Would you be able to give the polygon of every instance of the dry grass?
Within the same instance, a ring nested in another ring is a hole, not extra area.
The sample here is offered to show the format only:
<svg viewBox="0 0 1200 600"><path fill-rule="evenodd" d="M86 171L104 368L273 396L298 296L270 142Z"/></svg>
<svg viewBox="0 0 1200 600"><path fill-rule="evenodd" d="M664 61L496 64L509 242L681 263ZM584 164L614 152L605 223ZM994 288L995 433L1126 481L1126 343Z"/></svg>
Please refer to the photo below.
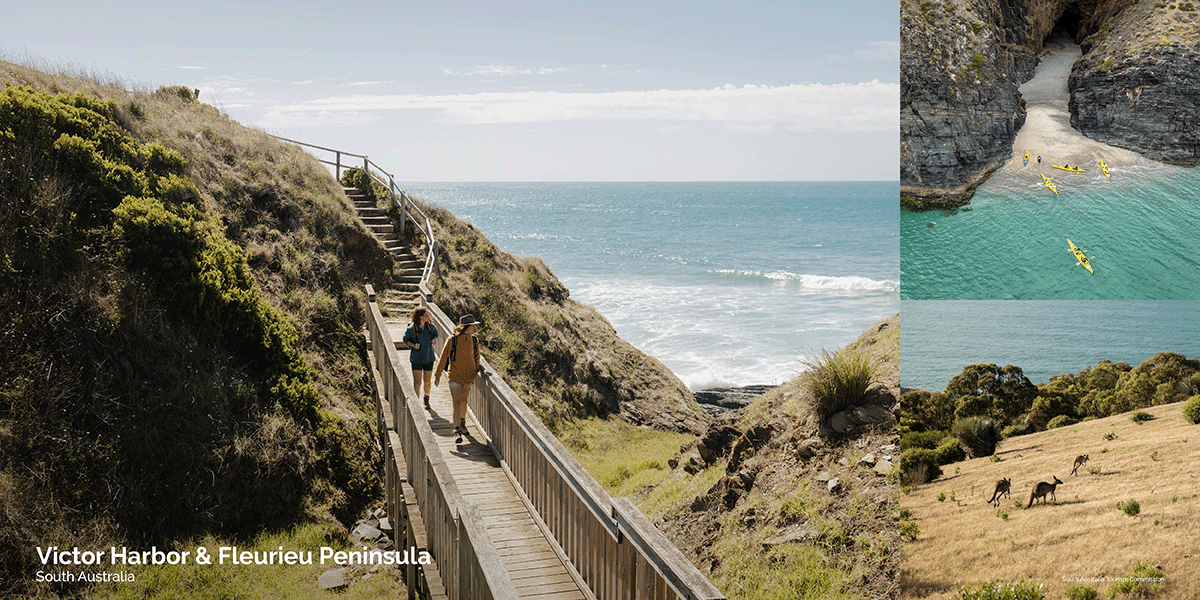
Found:
<svg viewBox="0 0 1200 600"><path fill-rule="evenodd" d="M1143 409L1157 418L1139 425L1131 421L1129 413L1002 441L997 451L1000 463L981 458L944 466L945 476L901 496L900 508L911 510L921 532L916 541L906 545L903 561L902 598L947 598L958 585L1025 578L1044 583L1048 598L1059 598L1074 578L1102 578L1084 584L1106 594L1114 579L1132 571L1139 560L1161 567L1169 585L1159 597L1200 598L1200 570L1195 569L1200 535L1194 516L1200 513L1200 467L1196 460L1200 442L1200 427L1188 423L1181 415L1182 402ZM1026 509L1034 484L1050 480L1056 475L1065 482L1056 489L1057 502ZM1012 478L1012 500L1004 499L999 510L1008 512L1005 520L987 502L996 481L1003 477ZM1137 517L1126 516L1116 504L1134 498L1142 507ZM1089 453L1090 461L1071 477L1074 458ZM1117 436L1114 440L1103 439L1108 432Z"/></svg>

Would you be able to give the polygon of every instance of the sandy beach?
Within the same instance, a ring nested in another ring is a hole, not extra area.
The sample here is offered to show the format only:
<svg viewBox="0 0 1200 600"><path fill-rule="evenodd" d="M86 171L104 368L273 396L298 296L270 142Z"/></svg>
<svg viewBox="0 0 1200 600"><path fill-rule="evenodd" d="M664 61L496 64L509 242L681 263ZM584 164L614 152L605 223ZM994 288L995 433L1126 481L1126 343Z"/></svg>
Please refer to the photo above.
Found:
<svg viewBox="0 0 1200 600"><path fill-rule="evenodd" d="M1080 166L1090 171L1097 168L1095 159L1102 159L1110 166L1122 166L1136 164L1140 157L1137 153L1090 139L1070 126L1068 79L1072 66L1082 56L1081 47L1066 37L1057 37L1045 44L1046 51L1036 68L1034 77L1018 88L1026 101L1027 119L1014 140L1011 159L1000 171L1013 174L1026 171L1045 173L1049 176L1069 176L1074 174L1051 166L1053 164ZM1029 151L1029 165L1023 165L1025 151ZM1036 161L1039 155L1042 160L1040 164Z"/></svg>

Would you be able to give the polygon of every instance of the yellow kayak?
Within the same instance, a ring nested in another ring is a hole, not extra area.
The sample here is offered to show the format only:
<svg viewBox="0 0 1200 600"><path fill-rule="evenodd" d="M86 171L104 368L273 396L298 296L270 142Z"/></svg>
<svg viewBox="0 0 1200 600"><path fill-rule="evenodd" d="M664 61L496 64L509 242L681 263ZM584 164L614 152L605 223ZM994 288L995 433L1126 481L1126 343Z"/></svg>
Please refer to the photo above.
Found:
<svg viewBox="0 0 1200 600"><path fill-rule="evenodd" d="M1102 159L1096 159L1096 163L1097 162L1106 178L1111 181L1111 177L1107 166Z"/></svg>
<svg viewBox="0 0 1200 600"><path fill-rule="evenodd" d="M1024 154L1023 165L1027 165L1029 160L1029 152L1027 149Z"/></svg>
<svg viewBox="0 0 1200 600"><path fill-rule="evenodd" d="M1051 166L1065 171L1072 172L1086 172L1086 170L1078 167L1072 167L1068 165L1062 165L1052 164Z"/></svg>
<svg viewBox="0 0 1200 600"><path fill-rule="evenodd" d="M1045 185L1058 196L1058 192L1056 186L1052 181L1052 179L1043 174L1040 174L1042 178Z"/></svg>
<svg viewBox="0 0 1200 600"><path fill-rule="evenodd" d="M1094 275L1094 272L1089 260L1086 256L1083 251L1076 247L1069 238L1067 240L1071 251L1077 259L1077 264L1081 265Z"/></svg>

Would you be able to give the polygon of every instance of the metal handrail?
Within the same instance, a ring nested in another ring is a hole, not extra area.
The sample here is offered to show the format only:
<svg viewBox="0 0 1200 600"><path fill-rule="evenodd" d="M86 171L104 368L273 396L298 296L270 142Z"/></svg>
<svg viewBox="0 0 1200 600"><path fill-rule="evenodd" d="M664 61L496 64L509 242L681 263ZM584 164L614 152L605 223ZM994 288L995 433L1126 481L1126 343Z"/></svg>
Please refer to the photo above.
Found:
<svg viewBox="0 0 1200 600"><path fill-rule="evenodd" d="M433 274L437 246L430 219L408 194L396 185L394 176L364 155L329 148L274 135L276 139L308 148L334 154L334 161L327 160L318 155L312 154L320 162L334 167L336 177L340 182L343 169L360 169L389 192L389 205L400 212L400 233L403 237L406 220L411 222L427 239L427 255L418 288L424 297L431 299L429 281ZM362 159L362 166L351 165L342 161L343 156ZM420 221L413 213L420 216ZM386 176L386 181L381 176Z"/></svg>

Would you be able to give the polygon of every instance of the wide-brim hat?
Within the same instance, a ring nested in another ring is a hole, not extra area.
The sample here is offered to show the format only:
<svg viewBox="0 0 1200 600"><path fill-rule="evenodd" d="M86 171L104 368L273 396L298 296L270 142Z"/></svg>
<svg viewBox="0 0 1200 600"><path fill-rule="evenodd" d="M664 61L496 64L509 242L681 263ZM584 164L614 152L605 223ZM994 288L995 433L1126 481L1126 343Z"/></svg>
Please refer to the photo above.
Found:
<svg viewBox="0 0 1200 600"><path fill-rule="evenodd" d="M458 325L462 326L477 325L481 322L478 322L473 315L465 315L460 317Z"/></svg>

